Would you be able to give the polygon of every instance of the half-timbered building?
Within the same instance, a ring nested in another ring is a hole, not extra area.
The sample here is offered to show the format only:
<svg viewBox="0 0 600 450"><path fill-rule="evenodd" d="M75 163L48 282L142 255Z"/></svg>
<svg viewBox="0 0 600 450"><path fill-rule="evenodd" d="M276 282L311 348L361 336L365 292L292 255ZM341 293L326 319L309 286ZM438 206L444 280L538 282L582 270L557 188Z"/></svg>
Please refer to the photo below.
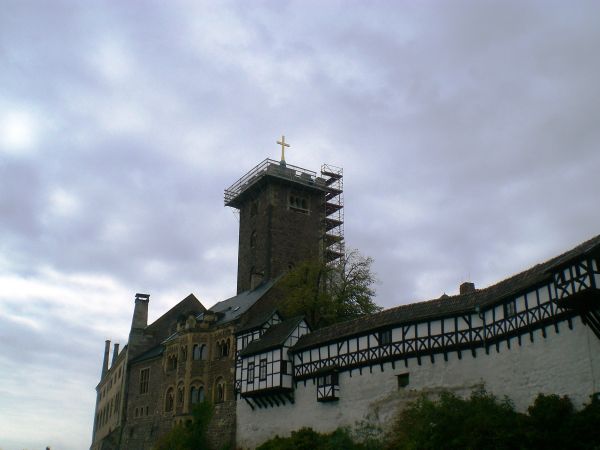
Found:
<svg viewBox="0 0 600 450"><path fill-rule="evenodd" d="M436 394L443 389L466 395L481 385L495 394L509 397L519 409L524 410L538 393L568 395L579 406L600 392L600 236L555 258L485 289L476 289L472 283L462 284L459 295L396 307L374 315L338 324L312 332L307 328L297 333L300 337L294 345L285 347L277 331L286 321L241 349L238 356L237 383L241 388L237 405L237 443L244 448L251 448L277 434L284 435L303 426L325 431L366 422L383 427L399 408L422 393ZM285 394L282 401L274 401L272 392L266 384L255 385L265 361L275 361L284 353L276 353L283 349L287 352L293 389L277 386Z"/></svg>

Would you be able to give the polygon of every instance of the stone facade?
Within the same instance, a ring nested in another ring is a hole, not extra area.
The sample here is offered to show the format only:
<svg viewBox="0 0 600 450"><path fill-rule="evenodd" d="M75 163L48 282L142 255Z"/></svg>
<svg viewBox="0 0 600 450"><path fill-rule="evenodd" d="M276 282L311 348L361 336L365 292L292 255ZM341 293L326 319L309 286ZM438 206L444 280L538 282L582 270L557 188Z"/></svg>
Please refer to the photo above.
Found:
<svg viewBox="0 0 600 450"><path fill-rule="evenodd" d="M324 208L324 192L318 189L310 189L299 184L274 179L271 183L256 186L240 206L240 218L238 260L238 293L250 289L263 280L275 278L300 261L318 259L322 250L320 241L324 232L323 228Z"/></svg>

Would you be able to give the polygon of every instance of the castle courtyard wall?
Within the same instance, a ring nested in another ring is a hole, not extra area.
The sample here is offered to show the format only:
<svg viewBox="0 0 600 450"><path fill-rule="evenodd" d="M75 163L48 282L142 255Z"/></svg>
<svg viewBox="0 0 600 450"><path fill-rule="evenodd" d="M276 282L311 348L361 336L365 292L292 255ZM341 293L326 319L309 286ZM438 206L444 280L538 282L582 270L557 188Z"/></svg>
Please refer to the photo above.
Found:
<svg viewBox="0 0 600 450"><path fill-rule="evenodd" d="M500 397L508 396L519 411L524 411L539 393L568 395L578 408L588 401L591 394L600 391L600 340L575 316L571 330L565 322L558 324L559 333L552 327L546 327L546 339L541 330L534 331L532 343L528 335L522 336L520 346L516 338L512 338L510 348L504 340L497 351L495 346L489 347L489 355L482 349L477 349L475 358L470 351L463 351L461 360L456 352L448 353L448 361L444 360L443 355L436 355L433 364L428 356L421 358L421 366L415 357L408 360L408 367L401 361L384 363L382 370L379 364L359 369L339 373L339 401L324 403L317 402L316 380L298 381L295 391L295 403L271 408L252 408L242 399L237 402L237 443L240 448L251 449L276 435L285 436L302 427L310 427L319 432L329 432L341 426L354 426L365 421L385 428L398 410L422 394L435 395L445 389L466 397L475 389L484 384L487 391ZM399 388L397 375L409 373L409 385Z"/></svg>

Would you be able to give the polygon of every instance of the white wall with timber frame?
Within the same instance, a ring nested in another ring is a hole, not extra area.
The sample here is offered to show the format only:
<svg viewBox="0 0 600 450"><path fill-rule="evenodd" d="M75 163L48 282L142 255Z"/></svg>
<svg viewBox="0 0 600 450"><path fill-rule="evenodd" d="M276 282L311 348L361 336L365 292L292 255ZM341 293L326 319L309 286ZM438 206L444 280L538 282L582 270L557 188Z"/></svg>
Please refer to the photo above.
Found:
<svg viewBox="0 0 600 450"><path fill-rule="evenodd" d="M300 337L307 333L309 329L307 323L302 319L281 346L259 353L247 356L241 357L241 364L240 377L235 380L240 380L240 394L243 396L261 391L269 391L277 388L292 389L292 358L288 353L291 346L295 345Z"/></svg>
<svg viewBox="0 0 600 450"><path fill-rule="evenodd" d="M239 393L241 389L241 360L239 357L239 352L245 348L250 343L260 338L270 327L279 323L283 320L280 315L276 310L264 323L257 327L238 334L236 336L236 363L235 392Z"/></svg>
<svg viewBox="0 0 600 450"><path fill-rule="evenodd" d="M483 384L487 390L499 396L509 396L519 410L525 410L539 393L568 395L578 407L589 400L590 395L600 392L600 336L593 327L588 314L600 312L600 272L597 260L588 259L563 267L543 282L474 311L384 327L306 349L294 353L294 403L275 408L252 408L243 402L237 404L237 442L243 448L252 448L277 434L284 436L305 425L319 431L330 431L340 426L352 426L363 420L385 425L396 411L423 393L435 395L442 390L449 390L464 396ZM318 379L332 367L339 375L335 402L318 402ZM584 298L585 304L578 303L576 307L565 306L569 298Z"/></svg>

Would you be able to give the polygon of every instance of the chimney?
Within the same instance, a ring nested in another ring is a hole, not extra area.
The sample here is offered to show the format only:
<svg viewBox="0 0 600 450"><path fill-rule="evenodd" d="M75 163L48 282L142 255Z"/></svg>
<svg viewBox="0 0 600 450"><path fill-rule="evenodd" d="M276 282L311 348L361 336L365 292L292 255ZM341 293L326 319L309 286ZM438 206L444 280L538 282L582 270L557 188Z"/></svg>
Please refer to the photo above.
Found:
<svg viewBox="0 0 600 450"><path fill-rule="evenodd" d="M476 292L475 286L475 284L471 282L465 282L460 285L460 295Z"/></svg>
<svg viewBox="0 0 600 450"><path fill-rule="evenodd" d="M102 377L103 379L108 370L108 363L110 348L111 341L106 339L105 344L105 348L103 361L102 370Z"/></svg>
<svg viewBox="0 0 600 450"><path fill-rule="evenodd" d="M113 355L111 364L111 368L114 365L117 359L119 352L119 348L120 344L119 343L115 343L113 347Z"/></svg>
<svg viewBox="0 0 600 450"><path fill-rule="evenodd" d="M144 294L136 293L135 301L135 305L131 328L132 329L142 329L146 328L147 324L148 316L148 312L149 294Z"/></svg>

